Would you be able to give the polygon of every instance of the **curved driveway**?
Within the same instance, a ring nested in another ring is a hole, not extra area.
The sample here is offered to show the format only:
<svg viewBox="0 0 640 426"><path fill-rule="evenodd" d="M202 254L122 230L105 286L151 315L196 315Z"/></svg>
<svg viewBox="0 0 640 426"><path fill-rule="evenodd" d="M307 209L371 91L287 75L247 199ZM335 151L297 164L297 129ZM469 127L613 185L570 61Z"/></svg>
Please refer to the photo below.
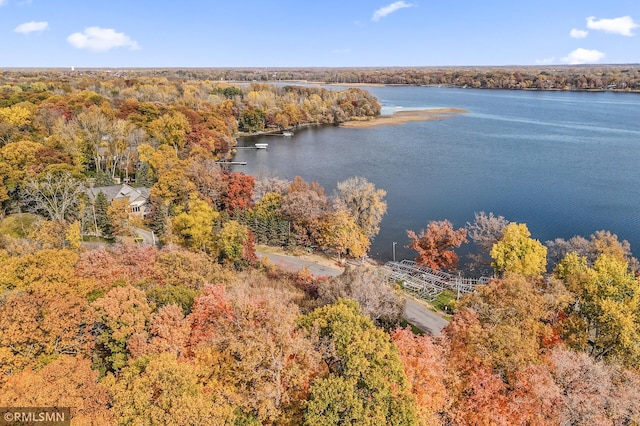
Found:
<svg viewBox="0 0 640 426"><path fill-rule="evenodd" d="M404 298L406 301L404 314L404 318L409 322L421 330L433 336L439 336L441 331L449 322L429 309L425 302L417 300L407 294ZM335 276L339 275L343 272L343 268L335 267L331 267L304 260L296 257L269 253L256 252L258 259L268 258L275 265L289 272L297 272L302 268L306 266L314 276Z"/></svg>

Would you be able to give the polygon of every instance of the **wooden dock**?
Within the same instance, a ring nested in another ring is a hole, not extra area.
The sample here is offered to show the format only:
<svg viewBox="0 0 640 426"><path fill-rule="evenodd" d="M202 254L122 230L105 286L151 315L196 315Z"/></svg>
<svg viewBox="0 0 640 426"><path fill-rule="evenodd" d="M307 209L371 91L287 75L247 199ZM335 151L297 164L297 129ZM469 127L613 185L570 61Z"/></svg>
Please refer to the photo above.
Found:
<svg viewBox="0 0 640 426"><path fill-rule="evenodd" d="M284 132L280 133L267 133L262 136L275 136L290 137L294 136L294 133L292 132Z"/></svg>
<svg viewBox="0 0 640 426"><path fill-rule="evenodd" d="M239 146L233 148L237 149L266 149L268 144L256 144L256 146ZM259 145L261 146L258 146Z"/></svg>
<svg viewBox="0 0 640 426"><path fill-rule="evenodd" d="M247 165L247 162L245 161L216 161L215 163L223 165L243 165L241 166Z"/></svg>

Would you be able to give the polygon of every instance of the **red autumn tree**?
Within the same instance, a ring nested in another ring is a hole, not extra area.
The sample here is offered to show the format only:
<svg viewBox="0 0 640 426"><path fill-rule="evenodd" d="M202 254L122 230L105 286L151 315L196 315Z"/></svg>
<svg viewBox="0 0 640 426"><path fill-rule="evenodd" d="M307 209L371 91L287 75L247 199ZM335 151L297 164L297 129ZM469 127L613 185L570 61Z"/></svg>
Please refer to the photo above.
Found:
<svg viewBox="0 0 640 426"><path fill-rule="evenodd" d="M422 230L417 236L412 230L407 230L407 234L411 241L407 247L418 252L416 259L417 263L436 270L443 269L453 270L457 268L458 262L458 255L451 249L459 247L463 243L468 242L466 237L467 231L463 227L455 231L452 224L448 219L441 221L433 221L429 223L426 230Z"/></svg>
<svg viewBox="0 0 640 426"><path fill-rule="evenodd" d="M224 204L227 211L232 215L237 211L249 208L252 206L253 189L255 180L253 176L244 174L239 172L233 172L228 175L229 182Z"/></svg>
<svg viewBox="0 0 640 426"><path fill-rule="evenodd" d="M217 322L224 320L228 320L233 317L233 307L227 296L224 285L220 284L216 285L205 285L203 291L202 295L196 298L192 312L190 316L191 326L191 333L189 341L189 345L194 348L200 344L206 343L213 337Z"/></svg>

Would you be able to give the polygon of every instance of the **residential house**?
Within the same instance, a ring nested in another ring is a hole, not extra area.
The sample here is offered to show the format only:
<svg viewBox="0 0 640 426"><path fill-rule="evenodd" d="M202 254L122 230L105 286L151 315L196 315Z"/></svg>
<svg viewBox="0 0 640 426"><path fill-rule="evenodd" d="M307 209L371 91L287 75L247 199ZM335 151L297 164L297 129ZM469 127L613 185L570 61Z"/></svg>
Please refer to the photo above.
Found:
<svg viewBox="0 0 640 426"><path fill-rule="evenodd" d="M88 193L89 197L93 200L100 192L104 193L110 203L116 200L126 199L129 204L131 214L132 214L144 217L149 213L149 207L150 189L144 187L134 188L126 184L121 184L119 185L115 185L89 188Z"/></svg>

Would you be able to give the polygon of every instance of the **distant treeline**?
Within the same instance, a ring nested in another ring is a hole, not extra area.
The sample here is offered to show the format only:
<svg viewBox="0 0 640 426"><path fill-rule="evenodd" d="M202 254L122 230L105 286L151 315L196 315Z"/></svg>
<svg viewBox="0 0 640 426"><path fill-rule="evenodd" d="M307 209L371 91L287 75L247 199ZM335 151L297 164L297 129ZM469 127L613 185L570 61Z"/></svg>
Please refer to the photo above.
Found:
<svg viewBox="0 0 640 426"><path fill-rule="evenodd" d="M482 67L376 67L354 68L196 68L192 69L168 68L136 69L81 69L73 71L58 69L6 69L0 73L0 81L9 82L19 77L23 78L31 74L35 78L86 75L84 76L112 78L116 76L131 78L143 76L176 79L243 81L260 81L297 80L315 82L345 84L434 85L494 89L555 90L607 90L640 92L640 64L625 64L621 65L524 66Z"/></svg>

